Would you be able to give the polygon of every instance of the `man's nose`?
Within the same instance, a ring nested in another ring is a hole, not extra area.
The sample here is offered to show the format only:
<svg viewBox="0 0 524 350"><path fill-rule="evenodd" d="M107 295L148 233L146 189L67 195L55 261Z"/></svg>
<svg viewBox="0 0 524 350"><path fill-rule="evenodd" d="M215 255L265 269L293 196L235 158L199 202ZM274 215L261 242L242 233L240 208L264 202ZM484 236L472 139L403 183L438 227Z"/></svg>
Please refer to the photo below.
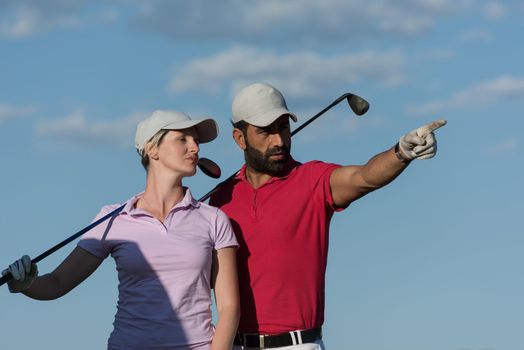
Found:
<svg viewBox="0 0 524 350"><path fill-rule="evenodd" d="M281 134L279 133L274 133L272 134L271 135L271 145L272 147L276 146L280 146L280 147L284 145L283 138Z"/></svg>

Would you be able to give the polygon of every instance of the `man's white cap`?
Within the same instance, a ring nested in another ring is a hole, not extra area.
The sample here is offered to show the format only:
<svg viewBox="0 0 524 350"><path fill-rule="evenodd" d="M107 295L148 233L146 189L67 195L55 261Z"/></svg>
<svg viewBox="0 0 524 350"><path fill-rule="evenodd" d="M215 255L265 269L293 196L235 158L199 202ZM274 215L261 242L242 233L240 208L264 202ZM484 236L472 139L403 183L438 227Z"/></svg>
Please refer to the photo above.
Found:
<svg viewBox="0 0 524 350"><path fill-rule="evenodd" d="M140 122L137 127L135 139L135 146L139 152L142 152L147 142L160 130L177 130L189 128L194 126L197 131L200 143L210 142L216 138L218 134L218 124L211 118L205 118L192 120L187 114L173 110L157 110L152 113L152 115Z"/></svg>
<svg viewBox="0 0 524 350"><path fill-rule="evenodd" d="M232 108L232 122L236 123L242 120L257 127L264 127L269 125L283 115L289 115L294 122L298 120L295 114L290 112L287 107L284 97L278 90L269 84L259 83L255 83L244 88L237 94L233 101Z"/></svg>

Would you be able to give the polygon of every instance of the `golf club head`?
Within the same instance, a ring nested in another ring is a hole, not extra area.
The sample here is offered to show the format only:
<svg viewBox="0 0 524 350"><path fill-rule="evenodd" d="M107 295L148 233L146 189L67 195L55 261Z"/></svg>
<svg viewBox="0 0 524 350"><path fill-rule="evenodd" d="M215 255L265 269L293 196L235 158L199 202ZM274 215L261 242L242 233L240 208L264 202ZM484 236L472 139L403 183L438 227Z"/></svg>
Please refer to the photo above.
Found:
<svg viewBox="0 0 524 350"><path fill-rule="evenodd" d="M360 116L364 114L368 111L369 107L369 103L365 100L362 98L358 96L353 94L349 94L347 98L348 103L353 112L358 116Z"/></svg>
<svg viewBox="0 0 524 350"><path fill-rule="evenodd" d="M220 178L221 174L221 170L219 166L213 161L207 158L199 158L198 162L198 166L201 171L208 176L216 179Z"/></svg>

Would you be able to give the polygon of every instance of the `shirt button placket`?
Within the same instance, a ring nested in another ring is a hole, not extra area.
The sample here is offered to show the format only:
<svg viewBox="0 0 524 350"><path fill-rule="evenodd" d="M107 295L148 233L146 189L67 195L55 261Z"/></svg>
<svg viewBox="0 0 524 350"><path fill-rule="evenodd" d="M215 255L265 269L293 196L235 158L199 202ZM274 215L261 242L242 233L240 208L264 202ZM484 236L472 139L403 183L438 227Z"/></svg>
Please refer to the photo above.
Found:
<svg viewBox="0 0 524 350"><path fill-rule="evenodd" d="M258 219L257 218L257 191L254 191L252 205L251 214L251 218L254 220Z"/></svg>

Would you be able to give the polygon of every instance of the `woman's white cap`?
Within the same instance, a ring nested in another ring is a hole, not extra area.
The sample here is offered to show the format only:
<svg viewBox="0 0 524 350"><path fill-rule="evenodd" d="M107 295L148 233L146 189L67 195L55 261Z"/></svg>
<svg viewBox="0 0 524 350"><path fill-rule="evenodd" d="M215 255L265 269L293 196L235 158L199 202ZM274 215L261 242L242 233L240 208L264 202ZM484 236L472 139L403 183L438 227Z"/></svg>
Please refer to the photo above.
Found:
<svg viewBox="0 0 524 350"><path fill-rule="evenodd" d="M173 110L157 110L152 113L152 115L140 122L137 127L135 139L135 146L139 152L142 152L147 142L160 130L177 130L195 127L197 131L200 143L210 142L216 138L218 134L218 124L211 118L191 119L187 114Z"/></svg>
<svg viewBox="0 0 524 350"><path fill-rule="evenodd" d="M295 114L288 110L284 97L278 90L269 84L259 83L255 83L244 88L237 94L233 101L232 108L232 122L236 123L242 120L257 127L264 127L269 125L283 115L289 115L294 122L298 120Z"/></svg>

